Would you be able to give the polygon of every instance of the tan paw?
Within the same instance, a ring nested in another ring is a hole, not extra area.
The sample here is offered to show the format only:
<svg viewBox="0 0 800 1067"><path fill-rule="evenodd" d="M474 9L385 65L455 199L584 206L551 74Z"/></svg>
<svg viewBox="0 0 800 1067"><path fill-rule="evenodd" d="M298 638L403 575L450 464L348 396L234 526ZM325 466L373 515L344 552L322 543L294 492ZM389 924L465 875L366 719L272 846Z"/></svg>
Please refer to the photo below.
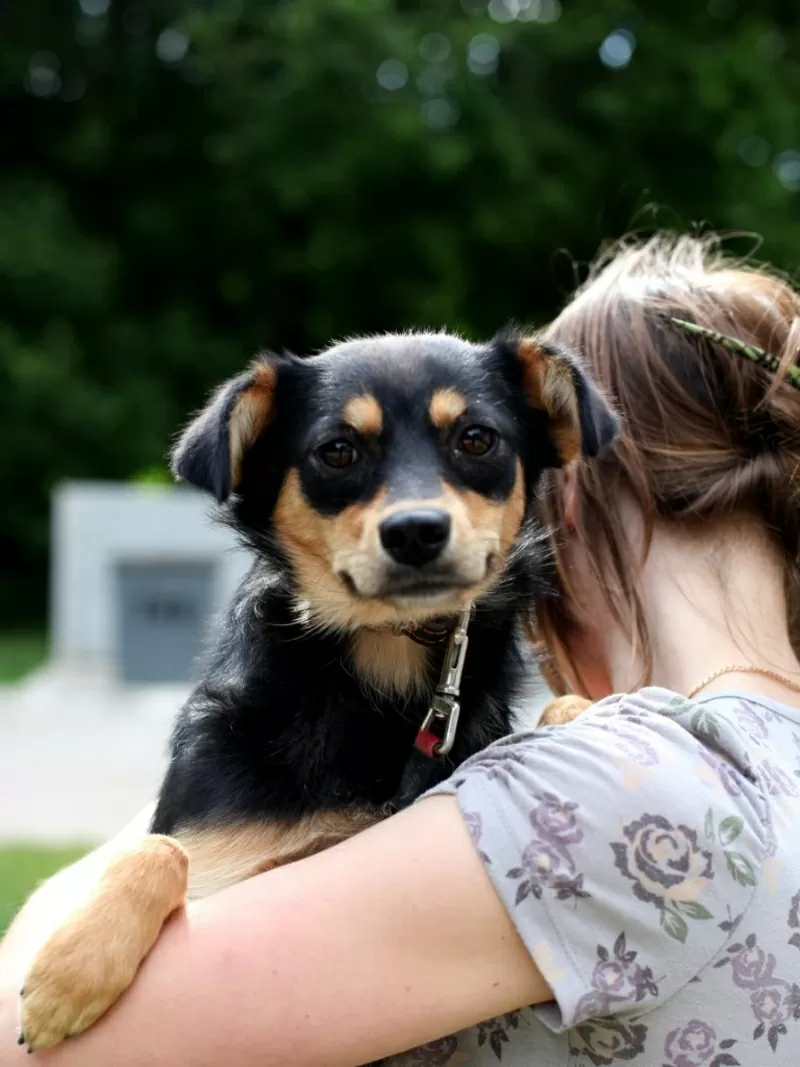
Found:
<svg viewBox="0 0 800 1067"><path fill-rule="evenodd" d="M75 922L63 927L40 951L26 977L22 995L20 1043L26 1044L30 1050L52 1047L68 1037L86 1030L116 1001L132 981L141 959L117 951L107 932L84 922Z"/></svg>
<svg viewBox="0 0 800 1067"><path fill-rule="evenodd" d="M569 694L553 700L547 704L538 722L539 726L566 724L576 718L591 706L591 701L573 694Z"/></svg>
<svg viewBox="0 0 800 1067"><path fill-rule="evenodd" d="M118 858L111 864L93 898L44 944L26 975L21 996L21 1043L31 1051L51 1047L87 1029L115 1003L133 980L138 968L154 944L166 918L184 902L188 863L184 850L170 839L151 835L144 839L141 848Z"/></svg>

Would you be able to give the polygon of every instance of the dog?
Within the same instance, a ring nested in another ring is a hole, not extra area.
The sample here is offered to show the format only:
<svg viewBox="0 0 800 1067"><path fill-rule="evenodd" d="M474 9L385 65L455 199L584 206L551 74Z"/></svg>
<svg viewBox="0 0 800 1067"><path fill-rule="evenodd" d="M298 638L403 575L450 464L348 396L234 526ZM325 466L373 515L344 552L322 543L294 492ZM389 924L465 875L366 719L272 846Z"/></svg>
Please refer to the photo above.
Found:
<svg viewBox="0 0 800 1067"><path fill-rule="evenodd" d="M339 343L314 356L266 355L221 388L180 437L171 457L175 477L214 495L224 518L256 558L229 609L201 680L179 715L149 836L113 861L83 907L42 946L24 982L20 1040L33 1050L49 1047L91 1026L130 984L169 915L185 902L333 845L402 807L472 754L511 731L513 706L530 668L522 629L541 590L546 537L534 514L535 493L543 471L595 456L617 434L617 419L573 355L532 335L510 331L480 345L445 333L390 334ZM444 659L461 655L466 627L470 641L463 668L457 725L449 717L458 685L434 692ZM562 702L551 710L551 722L566 720L584 705ZM435 733L442 718L455 737Z"/></svg>

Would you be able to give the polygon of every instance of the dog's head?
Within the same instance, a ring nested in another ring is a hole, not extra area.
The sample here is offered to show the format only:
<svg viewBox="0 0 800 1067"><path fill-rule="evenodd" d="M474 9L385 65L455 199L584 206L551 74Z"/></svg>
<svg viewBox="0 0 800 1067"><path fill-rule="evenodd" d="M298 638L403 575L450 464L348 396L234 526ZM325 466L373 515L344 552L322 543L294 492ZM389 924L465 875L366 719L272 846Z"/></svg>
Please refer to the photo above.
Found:
<svg viewBox="0 0 800 1067"><path fill-rule="evenodd" d="M616 419L571 354L535 338L509 334L481 346L444 333L382 336L339 343L313 358L263 356L248 372L226 384L182 435L172 455L175 476L214 494L249 537L287 571L297 602L315 624L337 630L417 622L461 610L496 582L524 525L540 472L594 455L616 435Z"/></svg>

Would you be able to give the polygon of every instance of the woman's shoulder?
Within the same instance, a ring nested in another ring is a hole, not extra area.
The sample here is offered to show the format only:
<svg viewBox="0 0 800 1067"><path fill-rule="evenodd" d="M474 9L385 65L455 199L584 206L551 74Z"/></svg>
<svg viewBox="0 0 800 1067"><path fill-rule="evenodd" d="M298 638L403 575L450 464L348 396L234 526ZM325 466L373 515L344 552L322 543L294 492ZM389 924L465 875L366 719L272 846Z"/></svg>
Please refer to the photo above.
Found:
<svg viewBox="0 0 800 1067"><path fill-rule="evenodd" d="M738 777L755 782L753 751L753 727L759 731L759 740L768 738L769 730L766 723L769 713L741 697L722 695L711 700L696 701L669 689L652 686L631 693L614 694L590 706L581 716L566 727L538 727L532 732L566 747L594 745L604 748L611 744L622 756L654 767L663 755L671 763L677 760L701 761L718 770L722 758L732 781Z"/></svg>
<svg viewBox="0 0 800 1067"><path fill-rule="evenodd" d="M732 796L748 793L760 795L764 803L779 793L800 798L800 711L784 708L771 699L744 692L717 692L699 699L692 699L668 689L653 686L628 694L616 694L594 704L572 725L577 728L571 738L565 733L560 736L559 744L604 744L604 738L613 738L630 757L658 761L659 754L670 762L682 759L703 764L714 772L725 792ZM709 772L700 766L701 777Z"/></svg>
<svg viewBox="0 0 800 1067"><path fill-rule="evenodd" d="M457 771L454 779L477 768L565 759L572 765L584 755L590 765L603 764L619 768L634 764L655 770L662 765L673 774L701 764L725 774L731 786L739 780L755 782L752 735L757 731L767 736L766 711L735 697L696 702L671 690L653 686L631 693L614 694L595 703L569 724L525 727L496 742L469 760Z"/></svg>
<svg viewBox="0 0 800 1067"><path fill-rule="evenodd" d="M733 709L691 701L667 690L647 689L603 700L569 724L522 731L492 745L459 768L437 791L455 793L469 834L490 877L554 993L559 1013L546 1023L561 1030L595 1016L634 1010L641 1012L666 1001L709 964L730 937L735 921L747 911L763 878L765 860L774 853L772 821L758 769ZM618 989L606 983L612 963L627 974Z"/></svg>
<svg viewBox="0 0 800 1067"><path fill-rule="evenodd" d="M748 866L757 865L773 848L770 781L785 780L788 788L796 788L778 762L774 745L757 747L738 719L741 710L734 701L696 702L669 690L650 687L631 694L618 694L596 703L571 723L523 730L498 741L464 763L437 791L459 795L463 808L483 820L489 807L499 810L509 820L530 820L538 805L561 807L592 823L591 839L600 840L605 831L611 840L622 824L635 829L641 819L663 826L692 827L692 833L710 834L713 826L737 827L737 835L748 854Z"/></svg>

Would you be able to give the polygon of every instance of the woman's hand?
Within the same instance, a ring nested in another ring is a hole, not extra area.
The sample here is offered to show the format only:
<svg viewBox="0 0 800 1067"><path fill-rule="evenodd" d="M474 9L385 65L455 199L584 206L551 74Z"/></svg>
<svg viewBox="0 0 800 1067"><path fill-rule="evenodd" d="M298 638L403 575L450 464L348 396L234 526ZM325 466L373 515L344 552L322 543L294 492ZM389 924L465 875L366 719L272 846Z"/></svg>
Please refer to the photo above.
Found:
<svg viewBox="0 0 800 1067"><path fill-rule="evenodd" d="M519 938L476 853L454 797L431 798L324 853L258 877L191 906L168 924L129 992L92 1030L52 1051L36 1053L44 1067L135 1067L243 1065L257 1062L262 1067L350 1067L407 1049L524 1005L551 999L551 992ZM15 1045L19 978L41 939L32 899L0 950L0 1067L31 1063ZM52 922L55 897L46 910ZM80 864L66 872L75 880ZM51 894L59 875L43 890Z"/></svg>

